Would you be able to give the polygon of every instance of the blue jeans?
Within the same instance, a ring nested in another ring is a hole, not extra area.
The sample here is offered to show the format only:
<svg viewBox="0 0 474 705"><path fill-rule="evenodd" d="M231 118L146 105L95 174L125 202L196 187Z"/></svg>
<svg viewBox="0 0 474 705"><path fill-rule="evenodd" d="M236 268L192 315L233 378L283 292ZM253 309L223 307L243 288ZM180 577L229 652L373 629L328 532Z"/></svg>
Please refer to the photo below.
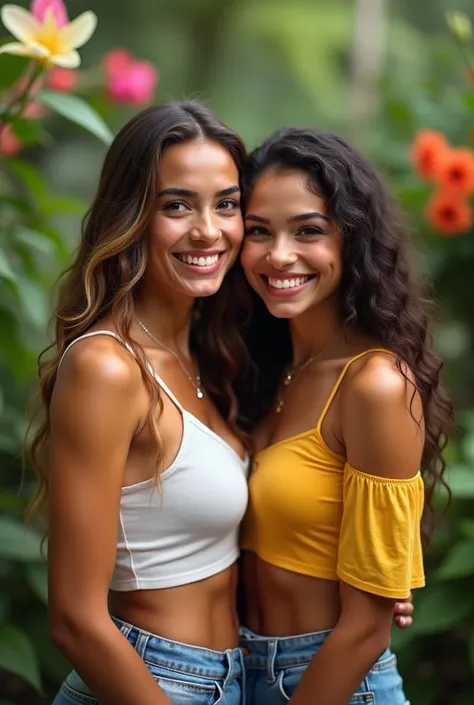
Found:
<svg viewBox="0 0 474 705"><path fill-rule="evenodd" d="M246 671L246 705L281 705L289 701L308 665L331 631L324 631L283 638L275 638L258 636L246 628L241 628L241 645L244 649L244 659ZM402 681L396 666L396 657L388 648L378 660L347 705L410 705L403 694Z"/></svg>
<svg viewBox="0 0 474 705"><path fill-rule="evenodd" d="M244 679L243 658L241 649L237 648L221 652L168 640L137 628L114 618L116 625L141 657L152 674L173 705L241 705L244 701ZM78 675L73 670L62 684L59 692L54 700L52 705L98 705L99 702Z"/></svg>

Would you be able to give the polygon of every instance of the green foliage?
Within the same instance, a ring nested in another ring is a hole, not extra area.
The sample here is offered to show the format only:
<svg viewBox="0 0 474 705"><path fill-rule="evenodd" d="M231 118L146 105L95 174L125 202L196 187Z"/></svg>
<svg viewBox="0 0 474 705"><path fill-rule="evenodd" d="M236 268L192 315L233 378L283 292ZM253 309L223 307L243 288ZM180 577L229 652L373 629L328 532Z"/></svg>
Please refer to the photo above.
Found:
<svg viewBox="0 0 474 705"><path fill-rule="evenodd" d="M432 187L417 180L410 167L409 148L417 129L428 128L444 131L454 146L466 144L474 128L474 89L465 81L464 68L446 35L427 37L426 26L434 26L441 2L393 4L387 35L386 72L378 88L379 114L363 127L361 147L375 159L397 194L416 235L422 266L432 278L437 299L442 303L435 334L438 347L446 361L446 379L458 410L454 437L447 451L447 479L454 497L426 555L427 587L415 594L415 625L409 630L394 630L393 637L409 701L417 705L472 705L474 686L474 379L474 303L471 280L474 263L474 233L456 238L443 238L429 229L424 212ZM3 674L8 671L27 684L17 697L28 703L47 702L69 666L48 640L46 567L40 552L40 531L23 527L24 510L32 488L27 482L19 492L21 474L19 456L26 425L25 409L35 375L37 353L47 345L46 331L53 283L68 262L72 244L65 232L77 232L86 205L75 195L57 192L48 179L43 147L60 148L81 137L79 129L61 135L62 119L77 124L107 146L112 134L101 116L116 120L116 109L101 95L79 96L43 90L34 97L48 112L44 119L9 115L9 126L26 148L25 157L0 157L0 690L5 702L17 700L12 691L3 695ZM128 19L138 47L147 41L159 61L164 97L199 93L253 142L283 123L324 125L350 134L353 126L347 115L347 78L350 66L352 21L350 5L339 0L261 0L224 2L186 0L184 8L171 1L162 2L159 26L142 19L152 17L149 0L136 0L133 13L114 3L100 5L101 13L111 28L110 42L118 40L124 19ZM0 54L0 122L19 79L28 76L28 60ZM98 85L95 69L82 73L86 94L87 84ZM417 28L412 20L418 11L424 25ZM34 699L44 689L47 699ZM99 144L91 138L91 153Z"/></svg>
<svg viewBox="0 0 474 705"><path fill-rule="evenodd" d="M42 91L37 95L37 100L44 105L69 120L83 127L93 134L107 145L112 141L112 134L107 126L100 116L83 100L77 96L49 91Z"/></svg>

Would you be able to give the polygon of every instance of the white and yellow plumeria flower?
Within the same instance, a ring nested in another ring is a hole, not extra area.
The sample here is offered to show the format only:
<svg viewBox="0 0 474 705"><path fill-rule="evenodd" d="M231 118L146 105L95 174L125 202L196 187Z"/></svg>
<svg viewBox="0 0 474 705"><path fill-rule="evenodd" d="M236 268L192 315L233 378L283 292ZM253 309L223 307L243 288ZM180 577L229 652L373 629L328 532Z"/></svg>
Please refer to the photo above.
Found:
<svg viewBox="0 0 474 705"><path fill-rule="evenodd" d="M0 53L7 53L32 58L47 65L53 64L66 68L77 68L80 64L81 59L77 49L85 44L94 32L97 22L97 17L94 12L90 11L85 12L75 19L62 27L58 27L54 11L50 8L46 11L43 24L24 8L11 4L6 4L1 11L1 18L4 25L18 41L5 44L0 47Z"/></svg>

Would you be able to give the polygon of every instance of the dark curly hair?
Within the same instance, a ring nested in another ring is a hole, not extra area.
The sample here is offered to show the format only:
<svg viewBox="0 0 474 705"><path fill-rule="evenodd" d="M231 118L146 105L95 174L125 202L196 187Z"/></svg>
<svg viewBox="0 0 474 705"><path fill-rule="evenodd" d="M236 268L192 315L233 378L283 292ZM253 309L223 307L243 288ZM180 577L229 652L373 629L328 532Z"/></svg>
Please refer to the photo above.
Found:
<svg viewBox="0 0 474 705"><path fill-rule="evenodd" d="M308 175L308 189L325 198L331 217L343 232L342 277L338 292L338 305L345 327L376 340L397 354L397 367L408 383L407 367L412 372L416 389L422 398L426 435L422 464L428 506L431 511L433 490L439 483L450 493L443 477L445 466L442 454L452 419L452 404L442 386L440 375L443 363L433 349L429 311L430 303L424 295L421 281L414 269L408 228L382 179L368 161L355 149L338 136L324 130L288 128L277 132L251 153L244 174L244 202L248 198L259 175L268 168L295 169ZM270 408L285 366L290 362L292 352L288 321L271 317L259 297L254 295L254 314L248 337L248 347L258 373L256 386L248 384L241 390L241 413L251 424L257 422Z"/></svg>

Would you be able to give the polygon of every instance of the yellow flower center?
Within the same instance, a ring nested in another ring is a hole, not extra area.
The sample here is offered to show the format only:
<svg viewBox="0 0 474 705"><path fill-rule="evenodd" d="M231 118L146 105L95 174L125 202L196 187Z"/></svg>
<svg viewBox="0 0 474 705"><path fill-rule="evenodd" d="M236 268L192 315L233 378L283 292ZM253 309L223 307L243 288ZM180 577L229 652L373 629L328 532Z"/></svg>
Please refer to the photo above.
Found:
<svg viewBox="0 0 474 705"><path fill-rule="evenodd" d="M48 8L46 12L43 24L39 33L35 38L35 43L42 45L52 55L60 53L60 30L57 24L54 12L51 8Z"/></svg>

